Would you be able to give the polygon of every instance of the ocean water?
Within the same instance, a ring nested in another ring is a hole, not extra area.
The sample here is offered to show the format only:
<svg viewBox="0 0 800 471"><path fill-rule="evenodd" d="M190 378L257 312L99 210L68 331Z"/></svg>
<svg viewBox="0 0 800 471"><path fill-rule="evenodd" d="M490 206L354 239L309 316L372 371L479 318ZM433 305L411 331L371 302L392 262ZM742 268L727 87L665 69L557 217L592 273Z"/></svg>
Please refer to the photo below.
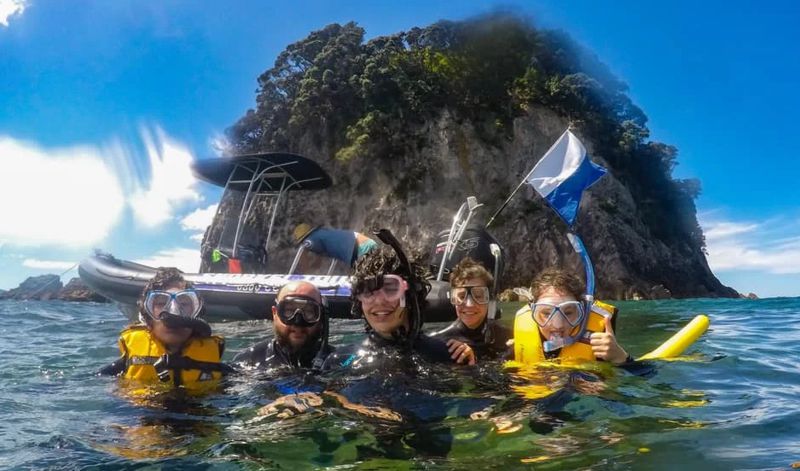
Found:
<svg viewBox="0 0 800 471"><path fill-rule="evenodd" d="M800 460L800 376L797 342L800 337L800 298L756 300L701 300L622 302L617 336L632 354L642 354L658 345L699 312L708 314L712 322L709 332L678 361L658 362L652 375L645 378L614 369L603 370L590 382L575 380L574 373L551 371L538 378L513 377L491 362L480 367L435 369L406 378L394 373L331 382L330 388L342 387L363 395L366 402L401 408L402 424L364 416L329 402L288 419L258 418L255 410L281 395L281 387L307 381L302 377L274 378L245 377L232 379L222 390L205 396L187 397L164 391L144 397L130 394L117 379L93 375L96 370L117 357L116 338L127 322L112 305L0 301L0 469L293 469L518 469L787 469ZM268 322L215 323L214 330L227 339L226 358L271 332ZM334 345L359 339L361 321L336 321L333 327ZM521 394L531 382L550 391L545 397L527 398ZM482 410L476 421L469 415Z"/></svg>

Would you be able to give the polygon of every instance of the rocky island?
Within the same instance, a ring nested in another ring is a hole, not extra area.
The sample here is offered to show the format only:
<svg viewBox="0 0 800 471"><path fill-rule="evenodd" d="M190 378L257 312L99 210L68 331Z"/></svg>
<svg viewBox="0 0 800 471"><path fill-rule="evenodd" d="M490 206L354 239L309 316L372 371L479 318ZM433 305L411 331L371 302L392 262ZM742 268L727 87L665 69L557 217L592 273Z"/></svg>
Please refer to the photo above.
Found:
<svg viewBox="0 0 800 471"><path fill-rule="evenodd" d="M516 16L502 14L456 22L447 21L365 41L365 31L354 23L330 25L287 47L258 79L257 104L227 131L233 154L273 151L296 152L318 161L334 178L333 188L319 192L299 192L290 198L272 239L270 271L288 268L292 258L291 229L301 222L366 231L374 227L388 227L419 253L428 253L438 232L449 227L455 211L467 196L474 195L486 206L485 221L568 126L585 142L591 158L610 172L584 195L577 226L597 267L599 296L608 299L649 299L669 297L739 297L736 291L721 284L707 265L703 233L697 221L694 201L700 191L699 181L672 178L678 151L670 145L650 140L646 115L627 97L627 87L595 56L562 32L538 29ZM565 238L565 225L526 187L509 205L490 229L509 254L501 286L526 286L539 270L556 264L582 272L581 265ZM205 234L202 247L204 268L226 227L236 223L241 193L229 192L223 196L218 214ZM244 242L255 244L265 233L264 206L247 223Z"/></svg>

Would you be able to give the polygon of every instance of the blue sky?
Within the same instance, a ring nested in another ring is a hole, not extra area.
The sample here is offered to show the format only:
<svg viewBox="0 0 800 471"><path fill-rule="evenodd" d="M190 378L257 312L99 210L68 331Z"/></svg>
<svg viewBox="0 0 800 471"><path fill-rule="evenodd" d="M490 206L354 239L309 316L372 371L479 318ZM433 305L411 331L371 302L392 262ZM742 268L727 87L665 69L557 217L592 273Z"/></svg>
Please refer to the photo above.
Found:
<svg viewBox="0 0 800 471"><path fill-rule="evenodd" d="M198 237L221 193L191 179L185 168L189 159L213 156L223 130L254 105L257 76L269 67L285 46L330 23L356 20L371 37L429 24L440 19L460 19L504 7L528 16L540 27L564 29L598 55L630 88L630 96L647 113L653 138L679 147L678 178L700 178L704 190L698 202L700 221L706 230L710 263L722 281L743 292L753 291L762 296L800 295L800 194L796 180L800 164L793 145L795 111L800 108L796 86L800 70L799 4L795 2L650 2L614 1L503 2L245 1L221 2L48 1L0 0L0 199L0 288L12 288L28 275L65 271L95 246L124 258L154 263L174 262L188 269L197 268Z"/></svg>

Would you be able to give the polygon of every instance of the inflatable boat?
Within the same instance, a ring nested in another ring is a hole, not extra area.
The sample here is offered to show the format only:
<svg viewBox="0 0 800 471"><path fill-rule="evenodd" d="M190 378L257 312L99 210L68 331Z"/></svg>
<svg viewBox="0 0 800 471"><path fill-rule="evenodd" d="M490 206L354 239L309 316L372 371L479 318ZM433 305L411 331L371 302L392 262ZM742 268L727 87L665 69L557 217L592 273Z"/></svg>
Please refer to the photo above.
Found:
<svg viewBox="0 0 800 471"><path fill-rule="evenodd" d="M315 284L327 299L332 318L349 318L351 309L349 276L334 274L335 260L324 275L295 273L305 248L301 246L288 273L269 273L268 255L275 221L291 192L323 190L331 185L331 177L315 162L299 155L284 153L266 153L196 161L191 169L198 179L224 188L224 192L237 191L243 196L235 231L220 237L220 243L214 251L219 256L220 262L212 265L209 273L184 274L204 298L206 320L215 321L261 319L271 319L271 308L278 290L287 282L303 280ZM471 226L476 209L481 206L474 197L469 197L456 214L449 230L443 231L432 253L433 263L431 270L437 276L430 280L431 288L423 314L427 323L455 320L455 312L448 298L449 285L444 279L444 274L466 255L482 261L498 280L502 266L502 248L485 230ZM135 305L146 284L155 274L156 268L117 258L107 253L98 252L79 263L79 276L94 291L118 303L122 311L133 320L137 316ZM269 222L266 233L254 238L261 242L256 246L245 243L244 230L257 204L270 209L266 217Z"/></svg>
<svg viewBox="0 0 800 471"><path fill-rule="evenodd" d="M213 322L271 318L271 310L278 290L289 281L307 281L317 286L328 301L331 316L335 318L350 318L351 302L349 276L339 276L291 274L254 274L199 273L183 275L201 295L205 304L205 319ZM155 268L116 258L109 254L98 253L81 261L79 271L81 279L96 292L120 304L123 311L130 317L135 318L135 305L146 284L155 274ZM430 280L432 288L428 296L425 320L431 322L447 321L455 318L455 314L447 296L449 287L446 282Z"/></svg>

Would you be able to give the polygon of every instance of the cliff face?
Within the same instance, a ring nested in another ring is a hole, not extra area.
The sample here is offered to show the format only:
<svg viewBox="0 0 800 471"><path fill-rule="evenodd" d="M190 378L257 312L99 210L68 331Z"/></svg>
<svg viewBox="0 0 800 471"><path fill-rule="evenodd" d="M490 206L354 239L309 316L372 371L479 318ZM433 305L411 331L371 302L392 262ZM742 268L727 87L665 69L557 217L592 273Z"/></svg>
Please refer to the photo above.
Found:
<svg viewBox="0 0 800 471"><path fill-rule="evenodd" d="M389 227L410 249L429 253L437 233L448 228L457 209L472 194L484 205L484 223L570 123L594 161L608 168L610 173L584 195L577 227L595 263L600 298L615 299L738 295L718 281L708 267L693 200L699 192L699 182L671 179L678 151L669 145L648 141L647 118L626 96L626 88L605 66L562 33L537 30L522 20L502 15L459 22L444 22L364 42L364 31L355 24L329 26L292 45L279 55L273 67L260 76L256 110L250 110L228 132L235 153L293 151L318 161L334 180L333 188L315 193L296 192L281 209L270 247L269 273L287 270L295 250L290 241L292 227L301 222L368 232L372 228ZM555 265L582 272L581 264L566 240L566 227L529 187L523 187L490 229L508 253L502 286L527 286L539 270ZM208 261L222 234L233 234L242 194L230 193L223 197L221 209L203 240L203 267L208 270ZM247 225L242 243L254 245L266 235L266 205L258 205Z"/></svg>
<svg viewBox="0 0 800 471"><path fill-rule="evenodd" d="M446 112L428 126L418 154L379 165L358 161L344 163L329 156L325 158L324 150L311 146L299 149L300 153L317 159L332 176L334 184L330 190L292 193L282 219L277 222L270 251L270 272L283 271L290 265L295 248L291 243L291 232L295 224L304 222L367 232L370 228L389 227L410 249L428 253L435 242L436 233L450 226L455 212L467 196L474 195L484 204L482 220L486 221L567 126L567 122L548 110L538 109L514 120L513 138L500 147L483 144L469 123L458 123ZM655 237L641 217L636 198L611 172L584 195L577 226L595 263L599 296L608 299L710 296L735 296L736 292L722 285L710 271L703 252L687 241L670 245ZM503 245L508 255L502 286L527 286L539 270L552 266L560 266L583 273L580 261L566 240L564 225L531 189L524 186L495 222L491 231ZM233 231L238 213L236 195L228 195L228 200L210 228L203 246L210 248L217 243L209 235L218 235L225 224ZM403 195L397 178L409 167L421 161L428 164L417 191ZM265 231L263 219L255 216L247 230L251 240ZM608 167L602 155L594 154L591 141L583 140L593 161Z"/></svg>

